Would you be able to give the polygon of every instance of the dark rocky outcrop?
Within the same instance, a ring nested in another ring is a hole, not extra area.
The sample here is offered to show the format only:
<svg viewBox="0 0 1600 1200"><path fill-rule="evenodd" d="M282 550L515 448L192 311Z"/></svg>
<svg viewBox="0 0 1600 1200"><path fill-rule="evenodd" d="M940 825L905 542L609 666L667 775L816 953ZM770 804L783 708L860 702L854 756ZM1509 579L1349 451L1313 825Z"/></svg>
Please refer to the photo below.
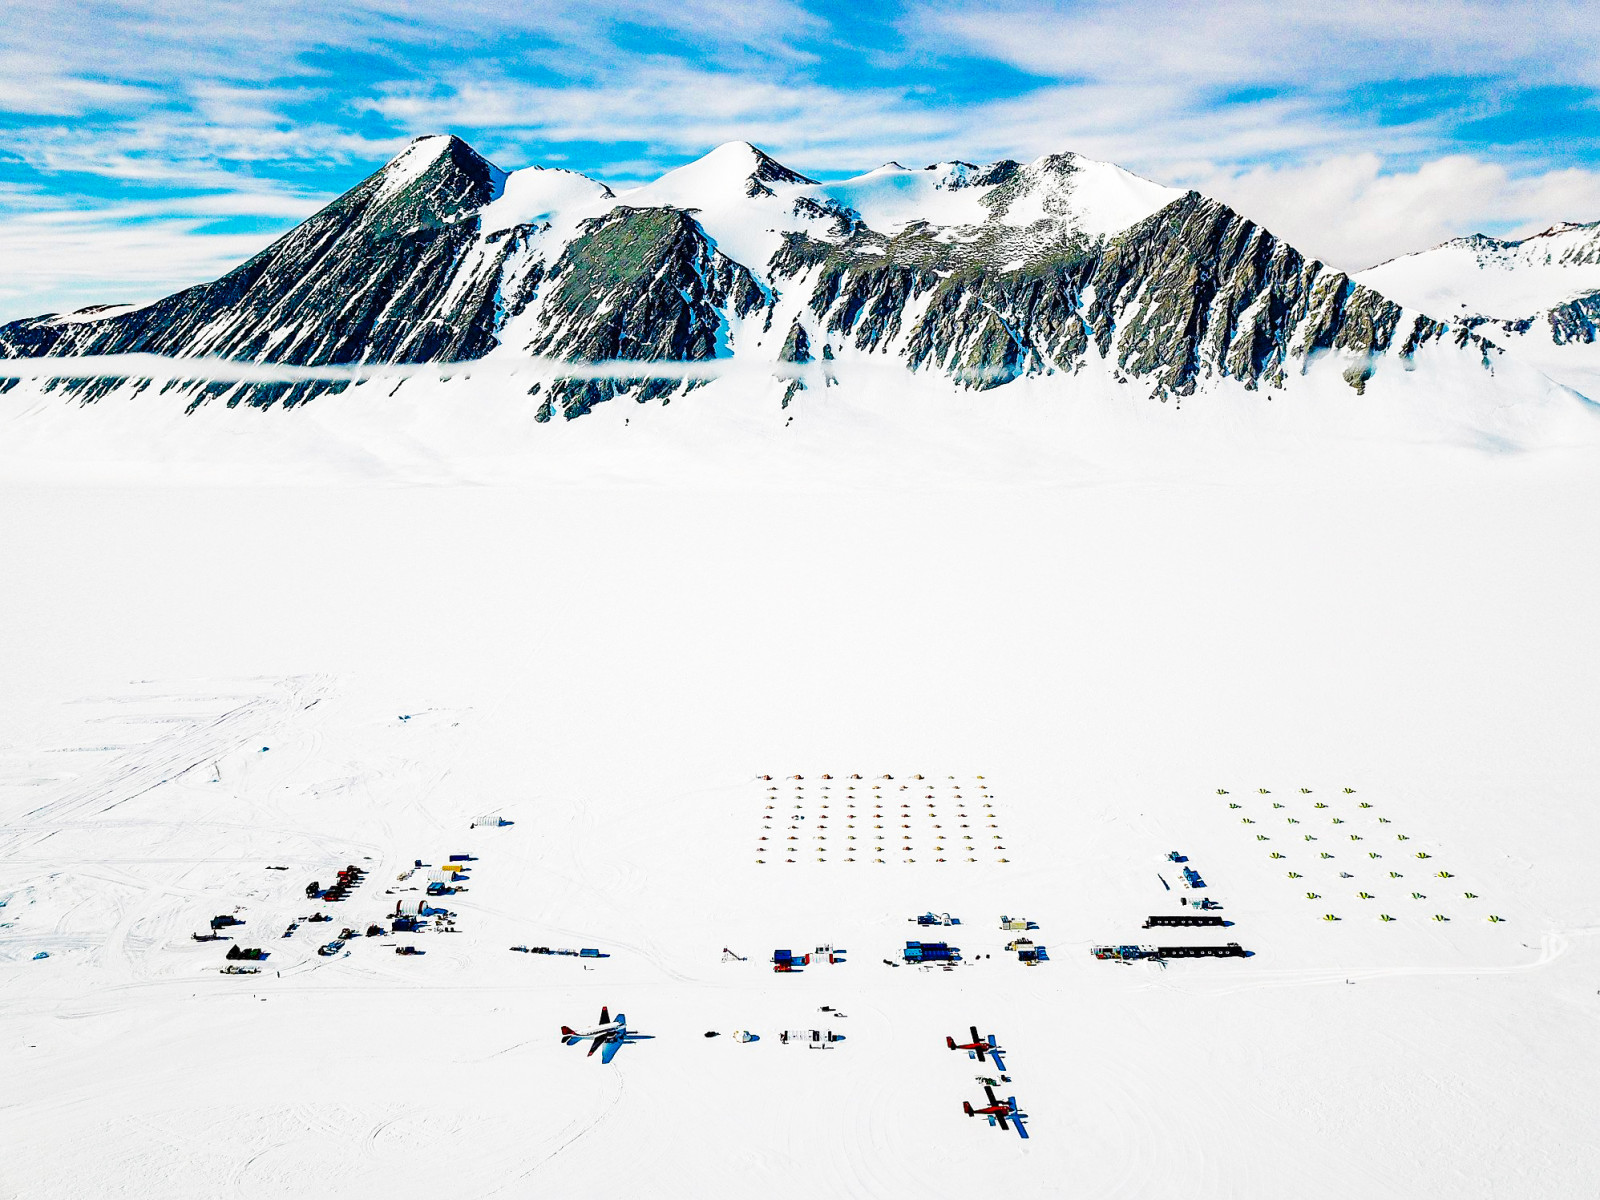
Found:
<svg viewBox="0 0 1600 1200"><path fill-rule="evenodd" d="M1512 319L1500 319L1477 316L1464 320L1463 324L1473 329L1488 328L1514 335L1526 335L1537 329L1546 331L1555 345L1592 344L1600 333L1600 291L1594 291L1575 298L1535 316Z"/></svg>
<svg viewBox="0 0 1600 1200"><path fill-rule="evenodd" d="M914 226L892 239L867 232L834 244L790 234L768 266L777 284L810 279L809 308L829 331L847 335L860 350L878 350L899 338L911 302L927 297L926 306L905 339L904 355L911 366L957 373L976 388L994 387L1024 373L1074 369L1093 348L1128 377L1145 381L1156 397L1186 396L1206 377L1234 378L1249 388L1277 385L1320 351L1335 349L1361 355L1383 354L1392 347L1403 315L1399 306L1312 260L1224 205L1191 192L1112 240L1092 243L1073 233L1029 248L1027 260L1008 269L986 264L1002 255L942 241ZM1425 317L1410 319L1399 351L1404 357L1445 332L1445 327Z"/></svg>
<svg viewBox="0 0 1600 1200"><path fill-rule="evenodd" d="M403 155L220 280L181 291L151 305L100 320L59 323L44 317L0 327L0 357L148 352L302 365L378 362L418 362L479 357L494 344L499 267L518 242L504 238L487 261L472 261L468 254L479 236L475 212L494 197L503 175L458 138L450 137L415 142L409 154L439 152L429 165L412 175ZM195 402L225 394L230 404L292 404L336 385L304 383L247 385L209 384L195 388ZM117 381L97 380L61 384L85 400L96 398Z"/></svg>
<svg viewBox="0 0 1600 1200"><path fill-rule="evenodd" d="M1493 345L1472 331L1483 319L1449 326L1414 314L1301 253L1226 206L1190 191L1114 237L1088 237L1078 227L1068 199L1078 160L1064 154L1029 164L939 164L944 190L980 189L984 223L949 230L916 221L890 232L871 229L858 211L817 192L773 203L778 188L812 183L750 147L752 170L739 186L753 202L796 217L812 232L788 232L768 263L739 264L718 250L690 209L618 206L582 223L566 245L545 245L549 224L522 224L483 235L480 211L499 195L505 175L456 137L426 138L233 272L140 309L36 318L0 326L0 358L144 352L314 366L363 362L411 363L474 359L513 339L512 350L572 362L701 362L731 355L735 327L805 305L776 352L780 362L802 365L842 350L898 356L910 369L946 373L981 391L1026 375L1075 372L1098 359L1157 398L1179 400L1210 379L1232 380L1248 389L1277 387L1325 351L1346 356L1350 386L1365 388L1379 354L1409 360L1423 345L1447 338L1488 360ZM675 379L602 379L536 385L540 419L578 416L619 395L664 400L689 384ZM195 405L215 396L231 404L295 404L339 384L193 384L179 385ZM1593 341L1600 318L1600 292L1546 314L1556 341ZM1025 225L1001 220L1032 187L1044 189ZM119 381L106 379L55 384L87 402ZM805 386L797 379L786 389L785 404Z"/></svg>
<svg viewBox="0 0 1600 1200"><path fill-rule="evenodd" d="M769 298L748 270L715 251L697 222L678 208L620 208L588 222L545 277L538 334L524 347L530 354L581 362L623 360L647 362L693 362L716 358L727 327L720 309L746 317L765 306ZM547 419L558 409L568 417L584 414L596 404L636 385L640 402L668 395L682 386L674 380L645 381L587 380L557 381L546 393L540 419Z"/></svg>

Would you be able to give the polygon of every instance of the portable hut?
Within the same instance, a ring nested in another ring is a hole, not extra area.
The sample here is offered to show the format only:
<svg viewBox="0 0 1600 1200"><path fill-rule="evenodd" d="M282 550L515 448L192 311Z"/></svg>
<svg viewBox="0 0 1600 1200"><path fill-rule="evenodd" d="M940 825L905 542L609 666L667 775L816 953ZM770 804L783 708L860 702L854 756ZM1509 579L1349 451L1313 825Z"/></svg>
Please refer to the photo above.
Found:
<svg viewBox="0 0 1600 1200"><path fill-rule="evenodd" d="M910 963L951 962L960 961L960 949L943 942L924 943L916 941L907 941L903 954L904 961Z"/></svg>

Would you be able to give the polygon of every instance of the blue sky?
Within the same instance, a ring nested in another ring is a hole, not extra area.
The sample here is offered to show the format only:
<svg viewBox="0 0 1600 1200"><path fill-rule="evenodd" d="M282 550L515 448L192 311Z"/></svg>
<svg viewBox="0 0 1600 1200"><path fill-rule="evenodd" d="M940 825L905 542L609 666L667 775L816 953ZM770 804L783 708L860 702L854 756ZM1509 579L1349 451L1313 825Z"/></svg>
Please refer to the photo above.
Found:
<svg viewBox="0 0 1600 1200"><path fill-rule="evenodd" d="M832 177L890 161L989 160L1070 149L1223 198L1305 249L1349 270L1465 232L1529 233L1562 219L1600 220L1600 22L1591 3L1364 2L1088 3L992 0L864 5L773 1L641 0L625 5L398 0L371 3L8 0L0 45L0 320L99 301L142 300L221 273L385 161L417 132L457 132L504 168L557 163L619 183L649 178L734 137L753 141L796 169Z"/></svg>

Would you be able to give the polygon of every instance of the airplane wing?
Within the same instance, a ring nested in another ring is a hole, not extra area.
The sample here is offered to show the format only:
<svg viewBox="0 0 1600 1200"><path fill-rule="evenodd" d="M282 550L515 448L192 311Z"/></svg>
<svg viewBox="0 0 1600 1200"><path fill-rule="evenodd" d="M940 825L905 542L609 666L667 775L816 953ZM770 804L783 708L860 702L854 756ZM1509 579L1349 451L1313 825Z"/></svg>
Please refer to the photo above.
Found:
<svg viewBox="0 0 1600 1200"><path fill-rule="evenodd" d="M620 1047L625 1043L622 1037L606 1042L602 1055L602 1063L606 1064L610 1063Z"/></svg>
<svg viewBox="0 0 1600 1200"><path fill-rule="evenodd" d="M999 1048L993 1046L989 1051L989 1056L992 1060L997 1071L1004 1073L1006 1068L1001 1058Z"/></svg>
<svg viewBox="0 0 1600 1200"><path fill-rule="evenodd" d="M993 1090L992 1086L985 1084L984 1089L990 1105L999 1105L999 1100Z"/></svg>
<svg viewBox="0 0 1600 1200"><path fill-rule="evenodd" d="M1015 1096L1007 1097L1010 1118L1016 1127L1019 1137L1026 1139L1029 1135L1023 1123L1023 1115L1019 1111Z"/></svg>
<svg viewBox="0 0 1600 1200"><path fill-rule="evenodd" d="M979 1034L976 1026L974 1025L970 1027L971 1039L972 1043L977 1044L981 1044L984 1040Z"/></svg>
<svg viewBox="0 0 1600 1200"><path fill-rule="evenodd" d="M1009 1128L1006 1115L1000 1114L995 1114L994 1119L998 1124L1002 1131L1007 1131Z"/></svg>
<svg viewBox="0 0 1600 1200"><path fill-rule="evenodd" d="M603 1045L610 1045L611 1043L607 1035L603 1034L594 1038L587 1056L592 1057L596 1051ZM609 1055L602 1060L609 1061Z"/></svg>
<svg viewBox="0 0 1600 1200"><path fill-rule="evenodd" d="M598 1024L603 1025L609 1024L610 1020L608 1006L603 1006L600 1015Z"/></svg>

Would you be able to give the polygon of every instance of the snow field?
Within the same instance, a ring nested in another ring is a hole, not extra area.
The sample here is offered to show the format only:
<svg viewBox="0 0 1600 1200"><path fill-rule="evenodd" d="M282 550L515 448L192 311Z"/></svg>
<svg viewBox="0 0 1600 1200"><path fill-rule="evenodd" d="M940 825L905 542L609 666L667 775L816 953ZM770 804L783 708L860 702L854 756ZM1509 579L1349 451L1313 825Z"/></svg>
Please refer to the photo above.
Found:
<svg viewBox="0 0 1600 1200"><path fill-rule="evenodd" d="M1600 228L1593 224L1559 226L1518 242L1478 242L1470 238L1453 239L1438 246L1387 261L1359 273L1357 280L1406 305L1418 308L1444 320L1477 315L1513 319L1535 315L1600 287Z"/></svg>
<svg viewBox="0 0 1600 1200"><path fill-rule="evenodd" d="M1545 1196L1582 1194L1598 1165L1587 1130L1595 1096L1593 887L1596 647L1589 630L1599 490L1592 468L1564 452L1481 459L1447 451L1324 461L1122 459L1087 472L978 430L945 460L838 430L783 452L817 472L806 486L755 482L769 443L745 443L752 473L652 483L633 475L620 429L603 434L624 462L589 484L462 487L185 485L11 483L0 497L0 654L0 924L0 1141L0 1192L19 1195L388 1196L444 1187L484 1195L1041 1195ZM755 864L763 780L920 773L944 787L984 776L1002 812L1009 864ZM1334 885L1287 880L1253 832L1314 817L1318 800L1352 823L1385 814L1506 922L1359 919L1353 894L1329 924L1302 894ZM393 903L405 867L476 854L453 934L418 934L410 960L367 938L340 959L316 956L302 887L349 861L371 870L334 917L359 928ZM1101 941L1212 941L1209 931L1140 931L1145 916L1178 908L1156 878L1169 848L1187 852L1253 958L1123 967L1087 955ZM973 1024L998 1036L1032 1135L1026 1143L961 1114L982 1070L943 1041ZM590 1022L604 1003L656 1039L624 1047L609 1069L558 1043L557 1026ZM272 951L259 976L221 976L222 947L188 940L208 916L239 909L238 941ZM909 938L953 941L972 964L948 973L882 965ZM1002 952L1001 913L1032 917L1052 962L1029 969ZM776 976L765 958L826 943L848 949L845 963ZM779 1045L777 1031L817 1027L847 1035L829 1052ZM600 962L510 953L513 944L600 947ZM905 920L930 908L965 921L930 933ZM747 1046L702 1034L742 1028L764 1035ZM375 478L404 477L373 450ZM471 829L490 810L516 824Z"/></svg>

